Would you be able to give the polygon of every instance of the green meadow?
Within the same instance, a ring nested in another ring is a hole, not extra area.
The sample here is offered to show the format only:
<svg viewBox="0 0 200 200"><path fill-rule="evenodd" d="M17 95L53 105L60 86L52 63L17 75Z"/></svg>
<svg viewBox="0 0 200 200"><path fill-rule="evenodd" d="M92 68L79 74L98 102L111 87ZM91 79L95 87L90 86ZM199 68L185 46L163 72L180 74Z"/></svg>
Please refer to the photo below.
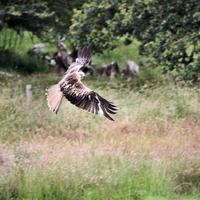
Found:
<svg viewBox="0 0 200 200"><path fill-rule="evenodd" d="M200 196L200 159L199 155L200 149L200 108L200 87L190 87L186 85L176 84L169 81L157 84L148 83L142 87L138 82L141 78L134 80L132 86L125 80L106 80L102 78L94 79L88 78L83 82L108 99L113 101L120 109L114 117L114 123L100 116L96 116L78 109L64 100L61 109L57 115L50 113L47 107L45 96L45 88L59 80L57 74L37 75L31 76L17 76L5 78L1 77L0 96L0 124L0 199L5 200L15 199L54 200L66 199L73 200L87 199L96 200L102 199L149 200L198 200ZM30 105L26 103L25 84L32 84L33 90L33 99Z"/></svg>

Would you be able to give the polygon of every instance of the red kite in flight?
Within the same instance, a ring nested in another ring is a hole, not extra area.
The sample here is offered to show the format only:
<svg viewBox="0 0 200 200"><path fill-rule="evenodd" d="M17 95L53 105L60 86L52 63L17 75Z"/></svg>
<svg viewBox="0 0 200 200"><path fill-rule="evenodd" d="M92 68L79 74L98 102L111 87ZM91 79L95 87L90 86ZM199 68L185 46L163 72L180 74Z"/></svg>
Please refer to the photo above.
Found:
<svg viewBox="0 0 200 200"><path fill-rule="evenodd" d="M92 113L97 114L103 114L107 118L114 121L109 114L116 114L117 108L112 102L108 101L102 97L97 93L93 91L84 85L81 81L82 78L89 69L87 65L91 62L91 47L85 47L78 52L78 57L75 62L70 65L63 78L57 84L52 86L47 89L47 101L49 109L53 112L57 113L61 104L63 97L64 97L73 104L78 107Z"/></svg>

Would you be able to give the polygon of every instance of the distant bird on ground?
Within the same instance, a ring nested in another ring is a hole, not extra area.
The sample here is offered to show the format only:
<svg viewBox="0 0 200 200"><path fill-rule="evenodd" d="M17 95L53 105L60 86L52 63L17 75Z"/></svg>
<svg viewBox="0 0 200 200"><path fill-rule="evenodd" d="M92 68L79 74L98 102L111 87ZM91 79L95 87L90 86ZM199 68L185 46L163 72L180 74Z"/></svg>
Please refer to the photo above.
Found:
<svg viewBox="0 0 200 200"><path fill-rule="evenodd" d="M92 52L90 47L85 47L78 52L78 57L75 62L71 64L62 79L57 84L52 86L47 89L47 101L49 109L53 112L57 113L61 104L63 97L64 97L73 104L78 107L92 113L97 114L103 114L107 118L114 121L109 114L116 114L117 108L112 102L108 101L102 97L97 93L93 91L84 85L81 81L82 77L84 77L89 68L88 65L91 61L91 54Z"/></svg>

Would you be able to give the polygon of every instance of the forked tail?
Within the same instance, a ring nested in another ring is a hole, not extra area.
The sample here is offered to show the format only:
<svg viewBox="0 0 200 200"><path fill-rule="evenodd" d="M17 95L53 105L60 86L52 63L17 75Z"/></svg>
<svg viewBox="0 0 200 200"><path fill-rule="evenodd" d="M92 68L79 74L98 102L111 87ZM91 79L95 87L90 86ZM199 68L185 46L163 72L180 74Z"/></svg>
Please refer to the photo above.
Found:
<svg viewBox="0 0 200 200"><path fill-rule="evenodd" d="M61 104L63 96L63 93L62 93L58 84L54 85L53 85L47 89L47 94L46 92L47 98L47 100L48 106L50 110L51 111L55 113L57 113Z"/></svg>

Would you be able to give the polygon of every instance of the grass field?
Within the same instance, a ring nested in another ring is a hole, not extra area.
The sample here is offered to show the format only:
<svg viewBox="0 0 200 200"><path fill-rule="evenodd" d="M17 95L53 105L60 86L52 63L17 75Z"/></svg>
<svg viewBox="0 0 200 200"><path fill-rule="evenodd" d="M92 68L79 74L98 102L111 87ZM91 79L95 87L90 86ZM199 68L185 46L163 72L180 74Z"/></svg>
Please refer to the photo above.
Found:
<svg viewBox="0 0 200 200"><path fill-rule="evenodd" d="M200 89L196 87L179 86L169 82L161 85L157 84L140 87L128 87L126 82L115 80L111 82L106 80L85 80L87 84L96 91L118 105L119 111L113 123L102 117L92 115L76 108L65 101L58 115L51 114L48 110L44 94L46 87L56 82L60 78L51 75L36 75L31 77L1 78L0 95L0 118L1 122L0 131L0 199L5 200L12 199L57 200L64 199L75 200L86 199L97 200L101 199L128 200L200 200L200 97ZM27 105L24 86L29 83L33 84L33 101L31 105Z"/></svg>

